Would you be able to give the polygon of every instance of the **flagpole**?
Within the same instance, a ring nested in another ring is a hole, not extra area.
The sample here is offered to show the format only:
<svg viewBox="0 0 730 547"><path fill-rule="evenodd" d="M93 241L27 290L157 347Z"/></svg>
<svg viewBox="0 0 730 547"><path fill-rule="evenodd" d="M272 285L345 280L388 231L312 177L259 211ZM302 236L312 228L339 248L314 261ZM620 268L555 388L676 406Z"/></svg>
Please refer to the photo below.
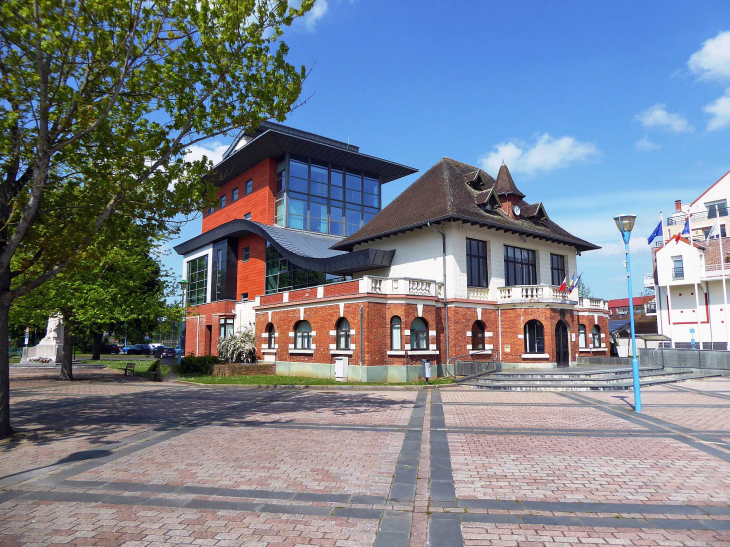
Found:
<svg viewBox="0 0 730 547"><path fill-rule="evenodd" d="M671 273L667 266L667 253L669 252L666 246L663 216L663 212L660 211L660 216L662 227L662 237L663 243L662 250L664 266L664 269L667 275L667 294L668 308L667 312L668 318L668 326L670 341L670 348L674 347L673 335L672 335L671 312L671 288L669 282L671 278ZM661 286L659 286L660 292L661 290ZM658 275L657 277L657 283L658 281Z"/></svg>
<svg viewBox="0 0 730 547"><path fill-rule="evenodd" d="M697 281L700 273L699 270L699 250L698 252L698 260L695 268L693 268L694 272L694 282L696 306L696 313L699 349L703 349L702 340L701 325L699 303L699 294ZM691 220L691 212L688 212L688 222L690 245L694 252L693 238Z"/></svg>
<svg viewBox="0 0 730 547"><path fill-rule="evenodd" d="M730 318L728 309L726 288L725 267L724 268L725 259L723 249L722 227L720 226L718 218L717 224L719 228L718 236L720 248L721 271L722 277L723 297L725 318L726 334L726 338L727 344L726 349L730 349Z"/></svg>

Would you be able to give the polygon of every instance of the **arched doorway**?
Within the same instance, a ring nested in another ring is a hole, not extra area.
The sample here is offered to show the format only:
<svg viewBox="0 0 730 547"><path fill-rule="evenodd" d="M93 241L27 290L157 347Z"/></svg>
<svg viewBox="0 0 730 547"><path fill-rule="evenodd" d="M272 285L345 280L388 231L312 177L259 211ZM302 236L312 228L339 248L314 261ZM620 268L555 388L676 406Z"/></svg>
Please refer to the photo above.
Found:
<svg viewBox="0 0 730 547"><path fill-rule="evenodd" d="M569 366L569 348L568 329L566 323L561 320L557 322L555 329L556 353L556 362L558 367L565 367Z"/></svg>

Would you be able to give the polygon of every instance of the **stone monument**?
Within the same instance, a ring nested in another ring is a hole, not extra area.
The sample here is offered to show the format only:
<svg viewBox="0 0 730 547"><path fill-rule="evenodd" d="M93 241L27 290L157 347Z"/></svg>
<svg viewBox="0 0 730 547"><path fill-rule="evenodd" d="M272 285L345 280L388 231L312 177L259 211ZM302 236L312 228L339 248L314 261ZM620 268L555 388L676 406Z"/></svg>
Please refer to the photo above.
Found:
<svg viewBox="0 0 730 547"><path fill-rule="evenodd" d="M36 364L46 362L50 364L60 364L62 361L64 333L64 328L61 315L49 316L47 327L46 335L36 346L23 348L21 364Z"/></svg>

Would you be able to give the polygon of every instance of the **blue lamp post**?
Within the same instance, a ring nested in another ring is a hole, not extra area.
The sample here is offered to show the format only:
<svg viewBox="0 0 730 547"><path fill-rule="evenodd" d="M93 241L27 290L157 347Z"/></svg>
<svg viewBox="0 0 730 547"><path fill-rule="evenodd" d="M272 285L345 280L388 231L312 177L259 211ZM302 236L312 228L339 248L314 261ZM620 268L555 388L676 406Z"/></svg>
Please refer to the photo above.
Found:
<svg viewBox="0 0 730 547"><path fill-rule="evenodd" d="M185 301L186 287L188 286L189 282L185 280L181 280L179 283L181 290L181 302L183 309L183 315L182 319L180 323L179 334L179 346L180 350L177 356L178 365L182 364L181 363L183 348L182 338L183 334L183 325L186 319L186 310Z"/></svg>
<svg viewBox="0 0 730 547"><path fill-rule="evenodd" d="M630 320L632 347L632 367L634 394L634 408L635 412L641 412L640 376L636 345L633 296L631 277L629 247L630 236L636 220L636 215L630 214L622 214L613 218L622 236L625 246L628 287Z"/></svg>

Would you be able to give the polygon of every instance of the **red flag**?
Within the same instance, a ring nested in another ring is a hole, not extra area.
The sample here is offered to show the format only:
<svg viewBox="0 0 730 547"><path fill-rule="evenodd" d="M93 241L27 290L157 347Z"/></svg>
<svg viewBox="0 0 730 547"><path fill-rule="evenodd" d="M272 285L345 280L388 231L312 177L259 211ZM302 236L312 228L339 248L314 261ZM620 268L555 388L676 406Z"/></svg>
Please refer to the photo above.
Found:
<svg viewBox="0 0 730 547"><path fill-rule="evenodd" d="M559 292L563 292L566 291L567 280L567 276L566 276L563 281L559 288Z"/></svg>

